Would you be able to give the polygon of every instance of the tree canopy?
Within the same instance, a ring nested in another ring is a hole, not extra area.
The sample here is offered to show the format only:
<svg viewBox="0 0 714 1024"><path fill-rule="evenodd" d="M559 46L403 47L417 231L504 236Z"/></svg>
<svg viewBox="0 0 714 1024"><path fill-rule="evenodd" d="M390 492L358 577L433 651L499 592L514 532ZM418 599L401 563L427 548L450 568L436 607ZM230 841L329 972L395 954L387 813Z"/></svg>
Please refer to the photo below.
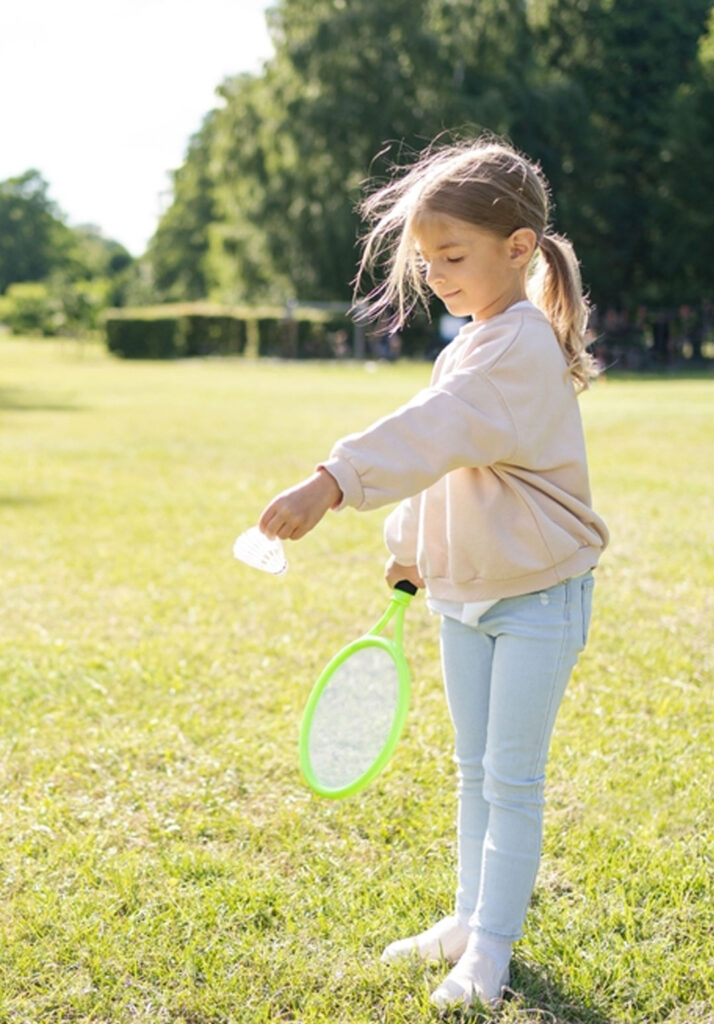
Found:
<svg viewBox="0 0 714 1024"><path fill-rule="evenodd" d="M48 184L37 170L31 169L23 174L0 183L0 294L15 282L40 280L69 261L72 242L71 234L59 218L58 211L48 196Z"/></svg>
<svg viewBox="0 0 714 1024"><path fill-rule="evenodd" d="M105 238L96 226L86 225L72 228L67 225L61 212L50 198L48 184L37 170L31 169L20 175L0 182L0 319L19 332L53 334L62 331L96 329L102 308L123 300L133 280L134 262L128 251L116 241Z"/></svg>
<svg viewBox="0 0 714 1024"><path fill-rule="evenodd" d="M173 201L149 247L158 289L168 298L211 297L227 301L349 299L360 227L354 210L366 178L385 176L390 160L404 160L440 133L475 134L485 130L503 135L540 162L553 187L556 226L574 240L593 299L604 306L633 307L642 303L694 302L708 296L714 203L708 183L714 152L712 89L714 85L714 22L710 0L525 0L279 0L267 15L276 53L259 76L240 75L221 84L222 106L208 115L175 176Z"/></svg>
<svg viewBox="0 0 714 1024"><path fill-rule="evenodd" d="M104 238L98 228L88 224L71 229L65 222L63 215L49 196L49 185L37 169L29 169L23 174L0 182L0 295L16 282L41 281L57 275L68 281L90 280L120 273L132 262L132 256L117 242Z"/></svg>

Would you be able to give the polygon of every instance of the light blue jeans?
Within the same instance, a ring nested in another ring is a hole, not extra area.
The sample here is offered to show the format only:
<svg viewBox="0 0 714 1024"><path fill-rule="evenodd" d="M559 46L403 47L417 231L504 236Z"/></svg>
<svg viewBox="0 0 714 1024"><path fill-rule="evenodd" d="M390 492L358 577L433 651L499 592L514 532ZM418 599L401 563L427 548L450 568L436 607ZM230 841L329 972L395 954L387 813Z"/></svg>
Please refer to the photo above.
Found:
<svg viewBox="0 0 714 1024"><path fill-rule="evenodd" d="M574 665L586 642L592 602L593 578L590 572L543 591L499 601L484 614L475 628L446 617L442 618L442 661L448 705L455 731L455 754L459 783L458 824L458 885L455 911L461 923L500 940L512 942L519 938L534 885L541 852L545 772L550 740L557 712Z"/></svg>

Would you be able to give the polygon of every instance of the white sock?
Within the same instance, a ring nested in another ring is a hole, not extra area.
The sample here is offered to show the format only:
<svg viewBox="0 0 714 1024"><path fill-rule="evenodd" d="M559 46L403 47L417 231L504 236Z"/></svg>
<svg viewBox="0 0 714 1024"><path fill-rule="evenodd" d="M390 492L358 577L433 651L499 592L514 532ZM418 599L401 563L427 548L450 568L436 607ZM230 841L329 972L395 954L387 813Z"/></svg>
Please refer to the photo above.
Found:
<svg viewBox="0 0 714 1024"><path fill-rule="evenodd" d="M450 963L455 963L465 951L470 934L469 929L454 916L450 916L443 919L429 929L415 936L393 942L383 952L381 958L382 962L392 962L413 955L419 956L422 960L433 961L444 959Z"/></svg>
<svg viewBox="0 0 714 1024"><path fill-rule="evenodd" d="M477 1000L486 1005L494 1006L501 998L504 986L508 985L511 944L471 933L465 951L455 966L439 987L432 994L430 1001L442 1009L455 1004L467 1007Z"/></svg>
<svg viewBox="0 0 714 1024"><path fill-rule="evenodd" d="M512 952L512 943L505 941L498 940L482 933L477 933L475 940L476 948L488 954L501 972L509 965Z"/></svg>

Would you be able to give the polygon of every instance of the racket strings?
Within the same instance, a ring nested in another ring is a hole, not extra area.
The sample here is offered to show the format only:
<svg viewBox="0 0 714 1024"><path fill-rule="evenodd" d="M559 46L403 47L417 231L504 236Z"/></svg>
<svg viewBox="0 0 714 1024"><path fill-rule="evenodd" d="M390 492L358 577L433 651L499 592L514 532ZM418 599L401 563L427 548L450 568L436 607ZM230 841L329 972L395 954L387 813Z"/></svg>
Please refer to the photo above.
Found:
<svg viewBox="0 0 714 1024"><path fill-rule="evenodd" d="M313 774L321 785L328 789L341 789L354 783L371 767L390 737L400 695L399 670L389 650L376 645L357 649L336 669L322 693L312 719L308 751Z"/></svg>
<svg viewBox="0 0 714 1024"><path fill-rule="evenodd" d="M287 571L288 565L281 542L278 538L271 540L260 531L259 527L255 526L241 534L236 540L233 546L233 553L235 558L256 569L275 575L281 575Z"/></svg>

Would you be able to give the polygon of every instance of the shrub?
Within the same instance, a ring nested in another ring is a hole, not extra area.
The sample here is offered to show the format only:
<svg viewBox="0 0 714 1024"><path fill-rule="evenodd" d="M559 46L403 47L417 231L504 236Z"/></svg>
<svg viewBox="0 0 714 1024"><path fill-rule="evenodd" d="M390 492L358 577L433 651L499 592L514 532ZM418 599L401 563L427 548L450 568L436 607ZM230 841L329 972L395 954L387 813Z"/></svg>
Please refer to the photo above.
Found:
<svg viewBox="0 0 714 1024"><path fill-rule="evenodd" d="M332 358L339 348L336 338L343 339L349 332L350 322L346 316L317 309L297 309L287 318L283 308L263 307L259 308L225 307L202 303L193 303L111 310L105 316L108 349L123 358L144 358L163 359L196 356L243 354L246 349L248 335L254 331L257 336L257 355L283 358Z"/></svg>
<svg viewBox="0 0 714 1024"><path fill-rule="evenodd" d="M23 282L9 285L3 303L3 319L15 334L38 334L46 336L55 334L64 319L60 305L46 284L41 282Z"/></svg>
<svg viewBox="0 0 714 1024"><path fill-rule="evenodd" d="M241 354L245 349L247 333L245 319L224 308L198 304L169 304L162 306L109 311L105 317L108 349L123 358L140 358L167 359L194 356Z"/></svg>
<svg viewBox="0 0 714 1024"><path fill-rule="evenodd" d="M125 316L121 317L107 316L106 320L107 342L109 350L113 353L124 358L170 359L184 354L181 333L181 319L176 317Z"/></svg>
<svg viewBox="0 0 714 1024"><path fill-rule="evenodd" d="M204 356L213 354L226 355L240 355L245 351L247 329L245 320L230 315L198 314L185 316L185 356Z"/></svg>
<svg viewBox="0 0 714 1024"><path fill-rule="evenodd" d="M257 320L259 355L286 358L309 359L313 358L328 359L335 357L337 353L336 339L339 333L350 335L352 325L347 316L331 314L318 309L304 309L295 311L292 317L278 316L262 316Z"/></svg>

